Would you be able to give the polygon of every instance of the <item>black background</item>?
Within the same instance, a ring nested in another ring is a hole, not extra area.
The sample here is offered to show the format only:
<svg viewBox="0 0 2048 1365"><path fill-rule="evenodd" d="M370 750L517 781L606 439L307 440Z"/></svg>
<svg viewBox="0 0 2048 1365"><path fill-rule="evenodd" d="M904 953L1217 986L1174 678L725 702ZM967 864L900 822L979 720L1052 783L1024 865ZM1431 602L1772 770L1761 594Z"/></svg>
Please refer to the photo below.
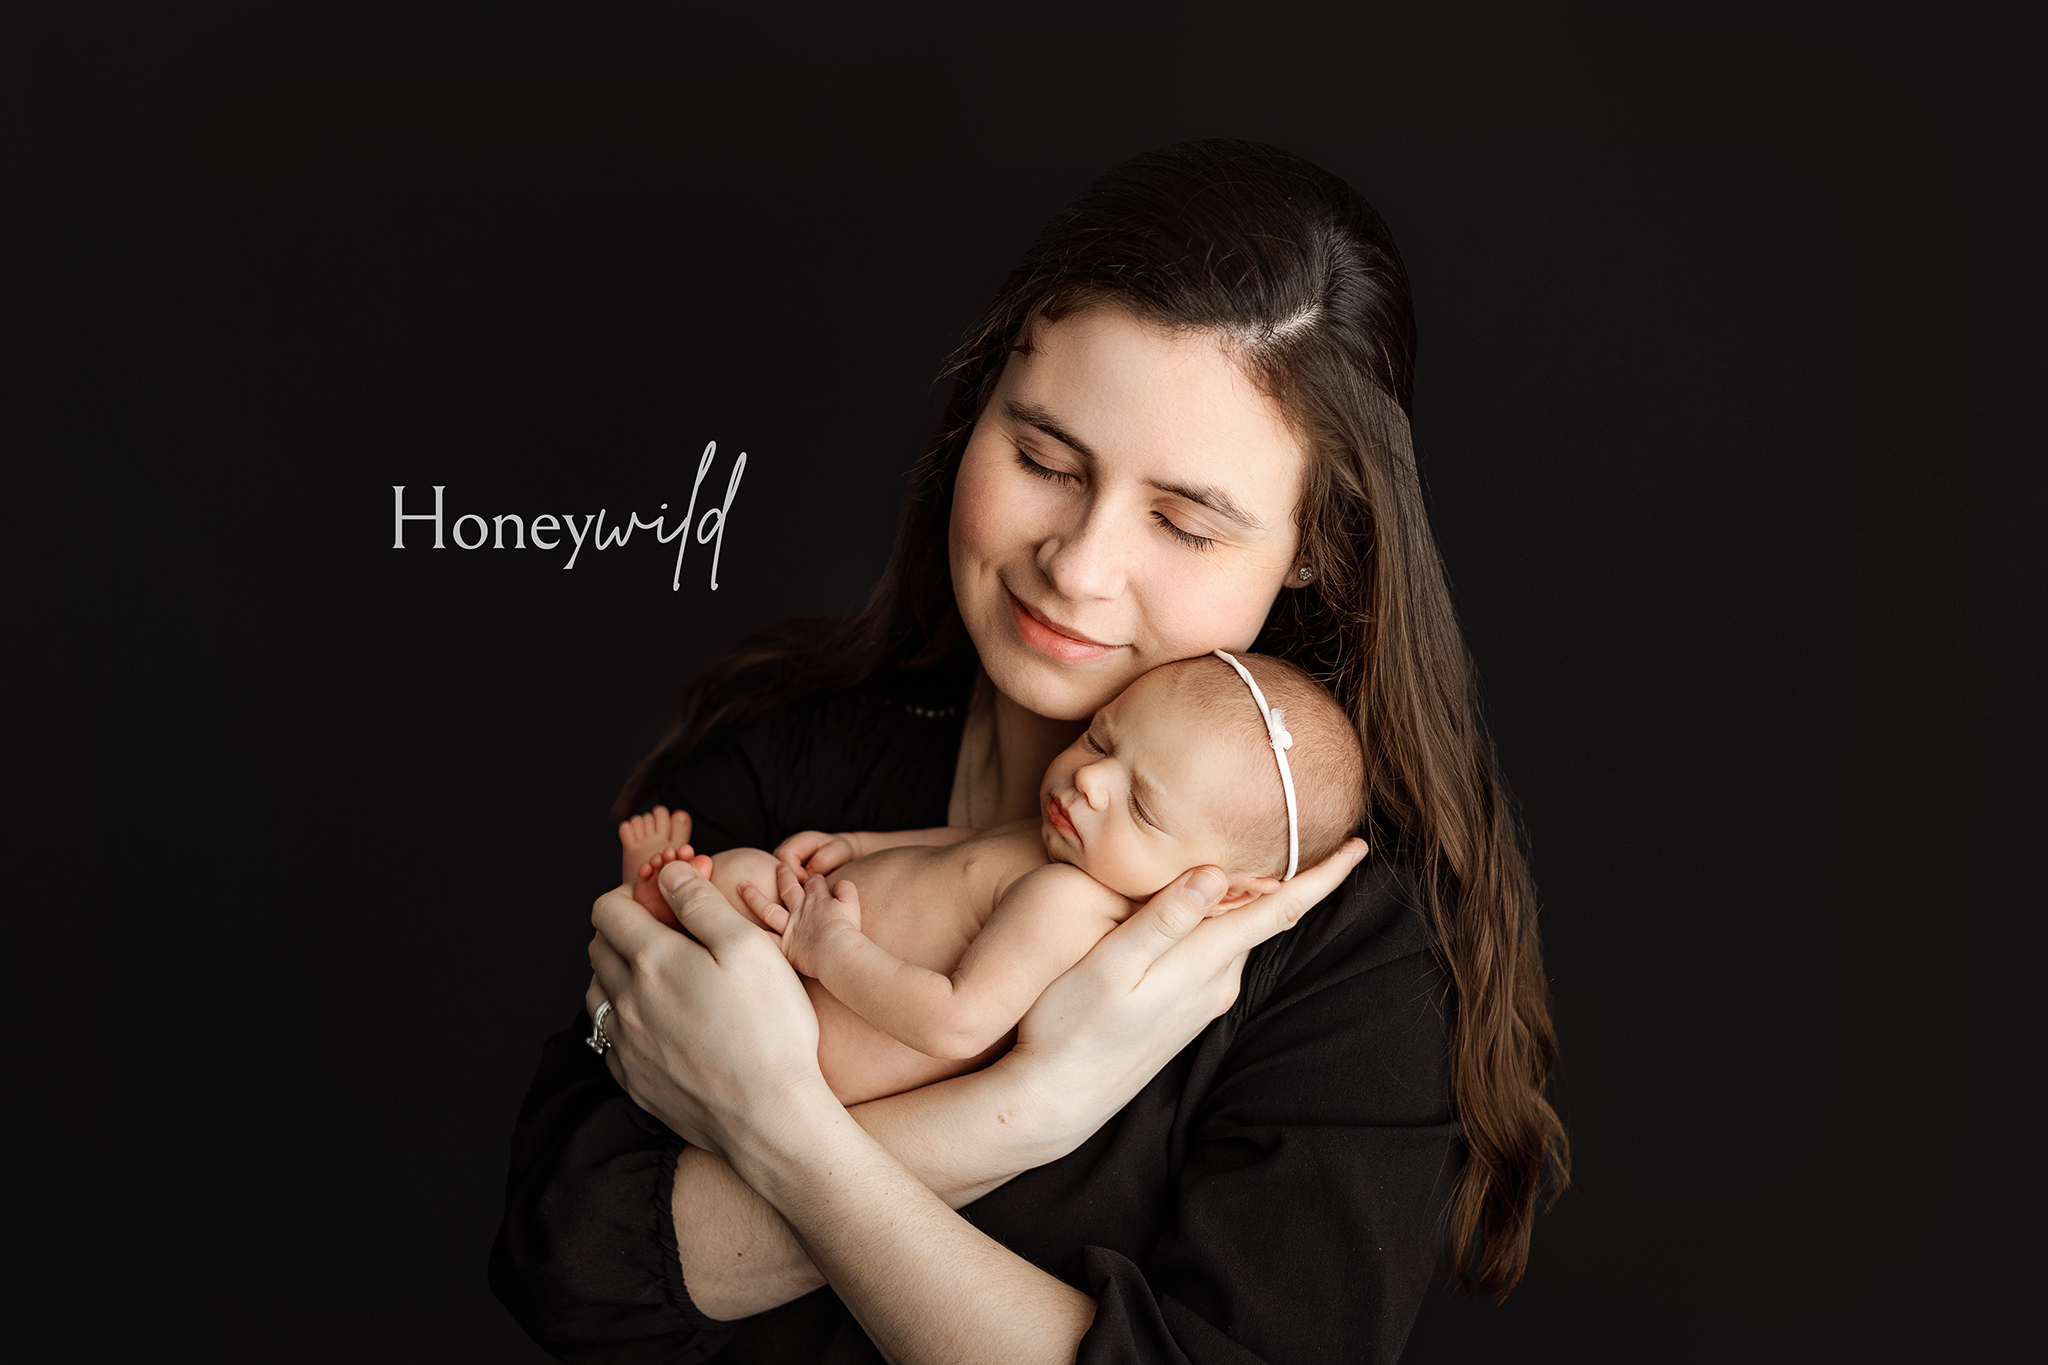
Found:
<svg viewBox="0 0 2048 1365"><path fill-rule="evenodd" d="M43 995L16 993L30 1026L71 1018L66 1047L23 1046L24 1133L20 1206L62 1206L32 1237L11 1332L108 1359L130 1350L310 1360L539 1358L483 1287L511 1123L540 1041L578 1008L590 897L617 875L607 804L691 674L757 623L853 606L882 566L905 471L937 418L940 362L1038 225L1092 176L1135 151L1190 136L1273 140L1350 178L1388 218L1411 271L1422 334L1414 422L1434 519L1505 764L1531 826L1563 1055L1553 1093L1575 1142L1576 1184L1538 1226L1530 1274L1504 1308L1433 1300L1410 1360L1928 1358L1985 1326L2040 1279L2041 1258L1999 1238L2027 1224L2024 1029L2039 895L2018 865L2037 816L2042 364L2038 109L2003 30L1952 19L1787 17L1774 8L1367 6L1332 13L1127 5L898 20L688 19L668 9L333 5L99 14L48 50L64 99L19 102L31 169L22 215L50 231L16 273L41 322L13 354L25 389L63 397L16 420L25 460L11 479L24 539L62 523L13 596L29 630L84 624L20 671L64 758L59 798L23 814L31 838L143 870L116 914L68 881L25 937ZM707 500L747 451L714 594L700 547L670 591L672 547L536 551L391 549L392 484L420 511L442 483L453 515L627 513L687 502L698 450L716 440Z"/></svg>

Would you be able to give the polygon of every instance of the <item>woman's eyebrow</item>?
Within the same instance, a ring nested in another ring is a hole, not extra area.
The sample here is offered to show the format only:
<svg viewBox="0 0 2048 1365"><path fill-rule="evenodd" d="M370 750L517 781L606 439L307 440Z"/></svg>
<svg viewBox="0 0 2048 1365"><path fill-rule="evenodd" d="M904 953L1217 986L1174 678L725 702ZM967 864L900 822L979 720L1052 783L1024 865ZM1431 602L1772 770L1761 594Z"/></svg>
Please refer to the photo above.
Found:
<svg viewBox="0 0 2048 1365"><path fill-rule="evenodd" d="M1092 448L1060 426L1050 411L1038 405L1009 400L1005 402L1008 415L1014 420L1034 428L1051 438L1066 445L1088 462L1095 462L1099 459Z"/></svg>
<svg viewBox="0 0 2048 1365"><path fill-rule="evenodd" d="M1227 491L1211 485L1168 484L1156 481L1148 481L1149 486L1206 508L1250 531L1261 532L1266 529L1262 521L1231 497Z"/></svg>
<svg viewBox="0 0 2048 1365"><path fill-rule="evenodd" d="M1252 532L1263 532L1266 528L1262 521L1239 503L1227 491L1212 485L1176 484L1148 481L1148 486L1206 508ZM1038 405L1007 399L1005 406L1009 417L1069 447L1089 463L1098 463L1098 457L1092 448L1058 424L1050 411Z"/></svg>

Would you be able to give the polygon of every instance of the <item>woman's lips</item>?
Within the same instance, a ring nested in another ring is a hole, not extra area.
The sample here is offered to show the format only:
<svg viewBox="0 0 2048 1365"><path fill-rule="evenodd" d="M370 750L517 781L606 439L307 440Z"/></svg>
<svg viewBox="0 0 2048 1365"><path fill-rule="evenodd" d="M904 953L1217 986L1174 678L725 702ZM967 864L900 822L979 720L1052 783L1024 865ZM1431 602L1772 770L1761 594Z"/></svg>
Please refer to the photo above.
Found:
<svg viewBox="0 0 2048 1365"><path fill-rule="evenodd" d="M1061 662L1078 663L1092 662L1115 652L1122 646L1104 644L1074 635L1044 620L1013 593L1009 593L1014 623L1020 637L1031 647Z"/></svg>
<svg viewBox="0 0 2048 1365"><path fill-rule="evenodd" d="M1057 797L1049 795L1047 799L1047 817L1054 827L1071 839L1079 842L1078 833Z"/></svg>

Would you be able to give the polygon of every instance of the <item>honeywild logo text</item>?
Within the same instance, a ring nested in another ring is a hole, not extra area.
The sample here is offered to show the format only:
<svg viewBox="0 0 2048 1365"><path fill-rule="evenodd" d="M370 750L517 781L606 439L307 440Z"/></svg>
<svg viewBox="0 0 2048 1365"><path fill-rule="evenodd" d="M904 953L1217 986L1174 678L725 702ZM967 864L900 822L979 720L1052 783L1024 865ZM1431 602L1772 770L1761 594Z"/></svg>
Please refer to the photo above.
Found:
<svg viewBox="0 0 2048 1365"><path fill-rule="evenodd" d="M587 542L599 551L626 545L635 529L653 530L659 544L679 539L671 590L679 589L681 569L700 490L715 458L716 442L708 442L701 455L685 514L679 526L665 531L663 515L644 522L633 511L624 525L604 526L608 508L583 516L580 526L576 514L541 513L527 520L512 512L487 518L472 511L445 523L444 485L433 485L433 512L407 512L404 485L394 485L394 549L404 550L406 522L433 522L433 550L443 550L449 538L459 550L525 549L529 538L537 549L556 550L562 545L565 532L573 548L562 568L572 570ZM748 455L742 451L734 462L722 504L707 509L697 521L696 543L713 545L709 588L717 591L719 559L728 518L746 467ZM473 522L473 536L465 533Z"/></svg>

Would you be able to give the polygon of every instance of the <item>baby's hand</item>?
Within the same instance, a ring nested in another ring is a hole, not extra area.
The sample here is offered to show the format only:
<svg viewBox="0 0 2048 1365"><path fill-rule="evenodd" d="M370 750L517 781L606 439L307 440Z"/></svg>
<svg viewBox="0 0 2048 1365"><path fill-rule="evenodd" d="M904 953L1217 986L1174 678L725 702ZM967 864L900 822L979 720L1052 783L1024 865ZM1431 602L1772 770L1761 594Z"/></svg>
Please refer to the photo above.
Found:
<svg viewBox="0 0 2048 1365"><path fill-rule="evenodd" d="M771 922L769 908L787 917L781 931L784 954L799 973L816 978L820 974L822 959L831 940L845 932L860 933L862 918L857 888L848 880L830 886L822 875L801 882L787 866L777 867L779 906L749 884L741 887L741 894L760 917Z"/></svg>
<svg viewBox="0 0 2048 1365"><path fill-rule="evenodd" d="M803 831L783 841L773 855L800 876L805 874L824 875L836 870L860 855L848 835L829 834L819 831Z"/></svg>

